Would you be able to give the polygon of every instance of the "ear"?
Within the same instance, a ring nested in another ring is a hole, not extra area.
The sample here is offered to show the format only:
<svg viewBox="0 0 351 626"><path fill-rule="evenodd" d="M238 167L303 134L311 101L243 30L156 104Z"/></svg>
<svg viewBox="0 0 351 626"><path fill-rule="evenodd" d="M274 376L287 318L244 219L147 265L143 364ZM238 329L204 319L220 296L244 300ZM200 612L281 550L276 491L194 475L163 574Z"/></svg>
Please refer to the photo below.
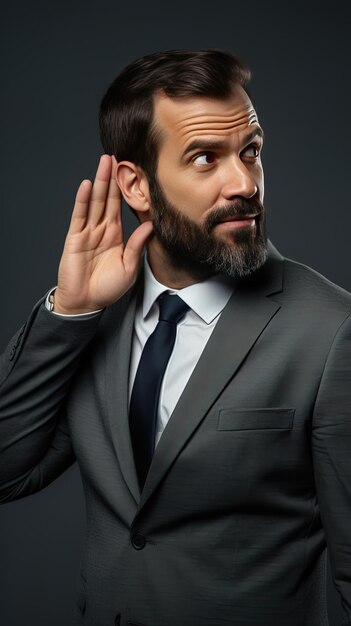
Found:
<svg viewBox="0 0 351 626"><path fill-rule="evenodd" d="M129 161L122 161L118 163L115 160L115 175L116 181L127 204L140 214L141 212L140 218L142 222L146 219L150 219L150 213L151 208L149 196L149 188L146 176L142 168Z"/></svg>

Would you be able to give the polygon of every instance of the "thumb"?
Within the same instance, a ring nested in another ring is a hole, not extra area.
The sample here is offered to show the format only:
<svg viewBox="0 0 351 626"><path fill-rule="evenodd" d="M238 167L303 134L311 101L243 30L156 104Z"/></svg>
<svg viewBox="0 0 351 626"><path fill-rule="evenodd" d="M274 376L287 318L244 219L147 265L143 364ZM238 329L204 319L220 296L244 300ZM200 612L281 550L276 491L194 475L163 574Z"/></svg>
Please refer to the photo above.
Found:
<svg viewBox="0 0 351 626"><path fill-rule="evenodd" d="M153 232L153 222L149 220L140 225L132 234L128 240L124 250L123 258L126 272L133 272L139 264L140 258L147 240Z"/></svg>

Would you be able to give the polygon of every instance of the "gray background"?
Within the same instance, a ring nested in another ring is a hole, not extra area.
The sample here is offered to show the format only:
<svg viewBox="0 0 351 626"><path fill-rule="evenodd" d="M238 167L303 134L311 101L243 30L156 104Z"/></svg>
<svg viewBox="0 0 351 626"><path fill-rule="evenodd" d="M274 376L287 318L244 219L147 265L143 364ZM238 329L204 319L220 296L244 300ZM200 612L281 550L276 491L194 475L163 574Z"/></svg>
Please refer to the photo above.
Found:
<svg viewBox="0 0 351 626"><path fill-rule="evenodd" d="M216 47L232 50L253 69L251 91L267 138L263 155L266 178L266 203L270 238L284 255L306 263L346 289L351 290L349 263L350 213L350 74L349 17L346 3L297 2L179 1L170 5L166 2L100 2L14 3L1 10L1 100L1 254L0 273L1 305L0 350L24 321L35 302L56 282L56 272L76 190L82 178L93 178L101 150L97 121L98 103L109 84L122 67L139 56L157 50L182 47L194 49ZM67 626L72 619L80 545L84 523L84 500L76 465L43 492L0 508L0 625L5 626ZM340 599L328 578L328 602L331 626L341 625ZM135 221L126 214L127 233Z"/></svg>

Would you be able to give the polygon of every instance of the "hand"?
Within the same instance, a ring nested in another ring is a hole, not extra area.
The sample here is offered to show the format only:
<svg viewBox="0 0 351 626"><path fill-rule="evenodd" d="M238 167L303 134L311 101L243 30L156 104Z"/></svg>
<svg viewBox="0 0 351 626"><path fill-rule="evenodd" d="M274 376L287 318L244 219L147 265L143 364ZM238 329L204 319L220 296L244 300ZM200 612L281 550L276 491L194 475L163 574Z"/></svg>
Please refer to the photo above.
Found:
<svg viewBox="0 0 351 626"><path fill-rule="evenodd" d="M121 193L113 175L117 164L116 159L106 154L101 157L93 186L90 180L83 180L78 189L69 229L67 234L58 272L58 286L55 292L54 312L71 314L88 312L103 308L118 300L133 284L136 279L144 246L153 229L152 222L148 221L138 226L124 246L121 216Z"/></svg>

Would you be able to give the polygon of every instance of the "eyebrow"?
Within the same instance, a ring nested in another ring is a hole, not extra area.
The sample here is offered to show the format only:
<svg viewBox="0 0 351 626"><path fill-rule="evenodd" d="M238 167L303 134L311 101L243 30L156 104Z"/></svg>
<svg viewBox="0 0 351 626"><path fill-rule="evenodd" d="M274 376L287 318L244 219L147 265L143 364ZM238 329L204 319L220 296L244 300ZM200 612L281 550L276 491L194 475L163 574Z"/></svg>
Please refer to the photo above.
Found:
<svg viewBox="0 0 351 626"><path fill-rule="evenodd" d="M181 156L182 159L189 153L195 150L200 150L209 151L223 148L226 142L221 140L209 140L195 139L187 146ZM264 140L264 133L262 127L254 127L251 132L246 135L244 139L245 143L249 143L256 137L260 137Z"/></svg>

